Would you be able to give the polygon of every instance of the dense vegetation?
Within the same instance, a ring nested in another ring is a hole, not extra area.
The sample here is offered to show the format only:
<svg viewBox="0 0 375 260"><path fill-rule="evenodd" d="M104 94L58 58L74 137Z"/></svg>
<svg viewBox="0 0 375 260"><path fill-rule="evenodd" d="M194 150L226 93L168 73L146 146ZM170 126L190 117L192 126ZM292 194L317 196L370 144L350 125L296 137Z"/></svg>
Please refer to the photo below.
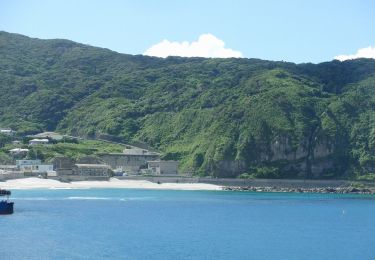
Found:
<svg viewBox="0 0 375 260"><path fill-rule="evenodd" d="M371 59L361 59L343 62L335 61L318 64L298 64L250 59L215 59L171 57L164 59L142 56L126 55L65 40L39 40L0 31L0 125L14 128L20 133L32 133L44 130L54 130L78 136L104 136L130 143L145 143L161 151L165 159L181 160L181 171L192 171L200 175L280 178L341 178L367 176L375 171L375 61Z"/></svg>
<svg viewBox="0 0 375 260"><path fill-rule="evenodd" d="M10 137L5 135L0 134L0 164L14 164L15 160L24 159L39 159L45 162L51 163L55 157L63 156L67 156L75 160L79 160L88 156L95 158L98 153L117 153L122 152L125 146L117 144L106 142L99 140L89 140L67 139L63 139L58 141L51 139L48 145L28 145L30 138L27 137L21 138L17 136ZM15 148L29 149L28 153L12 154L8 151ZM13 144L11 140L20 140L20 144Z"/></svg>

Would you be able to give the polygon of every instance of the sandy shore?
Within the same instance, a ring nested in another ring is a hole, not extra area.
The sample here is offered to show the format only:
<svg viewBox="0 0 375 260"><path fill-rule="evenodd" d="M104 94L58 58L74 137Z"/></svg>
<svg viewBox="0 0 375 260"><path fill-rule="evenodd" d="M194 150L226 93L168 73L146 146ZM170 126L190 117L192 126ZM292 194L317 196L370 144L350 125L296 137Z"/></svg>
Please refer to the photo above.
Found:
<svg viewBox="0 0 375 260"><path fill-rule="evenodd" d="M139 180L120 180L112 177L109 181L79 181L67 183L49 179L31 178L24 178L22 179L18 179L8 180L5 182L0 182L0 188L5 189L71 189L104 188L122 188L145 189L175 190L222 190L222 186L215 185L211 184L199 183L163 183L159 184L147 181Z"/></svg>

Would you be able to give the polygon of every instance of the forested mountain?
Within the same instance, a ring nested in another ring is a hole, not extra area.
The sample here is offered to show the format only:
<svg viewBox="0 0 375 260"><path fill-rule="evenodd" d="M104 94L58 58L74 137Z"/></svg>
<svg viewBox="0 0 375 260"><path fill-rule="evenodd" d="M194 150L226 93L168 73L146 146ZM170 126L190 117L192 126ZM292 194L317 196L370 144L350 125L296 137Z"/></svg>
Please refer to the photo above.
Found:
<svg viewBox="0 0 375 260"><path fill-rule="evenodd" d="M111 135L125 142L144 142L162 152L165 159L181 160L181 171L193 171L197 174L225 177L242 176L277 178L342 178L358 176L375 172L375 59L360 59L342 62L336 61L314 64L298 64L251 59L215 59L170 57L165 59L121 54L105 49L93 47L66 40L40 40L0 31L0 126L15 128L18 132L29 133L45 130L53 130L79 136Z"/></svg>

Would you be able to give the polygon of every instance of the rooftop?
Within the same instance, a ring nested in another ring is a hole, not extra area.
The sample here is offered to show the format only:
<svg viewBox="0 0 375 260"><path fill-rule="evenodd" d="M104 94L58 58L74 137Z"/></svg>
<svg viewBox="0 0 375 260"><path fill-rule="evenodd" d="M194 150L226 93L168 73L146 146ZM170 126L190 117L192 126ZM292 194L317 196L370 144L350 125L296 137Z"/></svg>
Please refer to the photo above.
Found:
<svg viewBox="0 0 375 260"><path fill-rule="evenodd" d="M82 168L86 168L84 167L89 168L109 168L109 166L105 164L75 164L77 167Z"/></svg>
<svg viewBox="0 0 375 260"><path fill-rule="evenodd" d="M54 132L41 132L43 133L39 133L34 135L30 135L29 137L38 138L50 138L55 140L59 140L63 139L64 136L58 133Z"/></svg>
<svg viewBox="0 0 375 260"><path fill-rule="evenodd" d="M49 140L47 139L33 139L28 142L49 142Z"/></svg>

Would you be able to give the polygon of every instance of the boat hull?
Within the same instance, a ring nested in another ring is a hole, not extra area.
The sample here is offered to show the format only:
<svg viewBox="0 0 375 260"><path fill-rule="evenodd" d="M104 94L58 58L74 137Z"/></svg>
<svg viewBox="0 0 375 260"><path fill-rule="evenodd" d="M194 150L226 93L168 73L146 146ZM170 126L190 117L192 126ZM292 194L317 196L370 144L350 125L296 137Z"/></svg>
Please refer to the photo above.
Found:
<svg viewBox="0 0 375 260"><path fill-rule="evenodd" d="M0 215L4 215L13 214L13 207L14 203L13 202L1 201L0 204Z"/></svg>

